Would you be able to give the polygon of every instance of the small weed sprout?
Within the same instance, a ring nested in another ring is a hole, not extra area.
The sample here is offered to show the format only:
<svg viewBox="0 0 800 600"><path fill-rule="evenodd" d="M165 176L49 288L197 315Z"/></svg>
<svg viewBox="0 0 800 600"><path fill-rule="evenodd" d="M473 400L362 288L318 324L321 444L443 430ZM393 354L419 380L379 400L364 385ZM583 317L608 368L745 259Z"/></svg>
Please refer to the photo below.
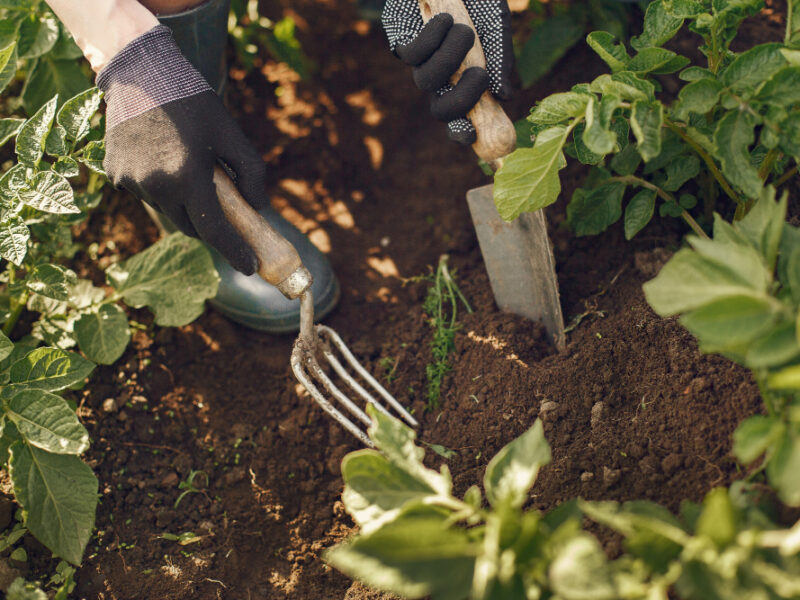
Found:
<svg viewBox="0 0 800 600"><path fill-rule="evenodd" d="M174 508L177 509L181 501L186 495L194 493L200 493L205 494L205 491L196 487L193 482L198 475L205 477L205 486L208 487L209 481L208 474L201 470L191 470L187 478L179 483L179 489L184 490L175 501Z"/></svg>

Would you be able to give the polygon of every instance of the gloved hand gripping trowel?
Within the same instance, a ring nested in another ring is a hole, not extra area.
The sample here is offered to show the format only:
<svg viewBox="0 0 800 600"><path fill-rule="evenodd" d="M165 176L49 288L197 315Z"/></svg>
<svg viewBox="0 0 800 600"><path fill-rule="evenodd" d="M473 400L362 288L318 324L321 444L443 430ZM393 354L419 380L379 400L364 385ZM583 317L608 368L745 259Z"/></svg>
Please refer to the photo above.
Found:
<svg viewBox="0 0 800 600"><path fill-rule="evenodd" d="M258 273L264 280L275 286L289 299L300 298L301 306L300 334L295 342L291 358L291 366L296 377L322 409L369 447L374 446L363 430L331 404L315 382L319 382L326 391L367 427L372 422L364 411L339 389L318 363L316 354L321 353L338 376L364 401L371 403L386 414L390 413L374 395L383 398L406 422L415 427L419 424L403 407L356 359L337 333L325 325L314 325L314 305L311 293L312 278L293 246L271 227L269 223L244 200L231 180L219 166L213 175L221 207L226 217L255 252L259 262ZM368 391L343 366L348 365L373 391ZM344 360L340 360L334 353L334 348Z"/></svg>

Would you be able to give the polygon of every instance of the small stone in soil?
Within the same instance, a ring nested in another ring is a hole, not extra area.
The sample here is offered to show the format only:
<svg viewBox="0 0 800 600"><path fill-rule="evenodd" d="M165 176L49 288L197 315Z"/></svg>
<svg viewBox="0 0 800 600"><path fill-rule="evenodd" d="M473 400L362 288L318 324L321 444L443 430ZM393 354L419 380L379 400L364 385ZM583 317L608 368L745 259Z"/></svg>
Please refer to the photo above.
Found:
<svg viewBox="0 0 800 600"><path fill-rule="evenodd" d="M580 477L581 481L584 482L589 482L593 480L594 480L594 473L590 472L586 471L588 472L583 472Z"/></svg>
<svg viewBox="0 0 800 600"><path fill-rule="evenodd" d="M603 468L603 483L606 488L609 488L613 486L618 483L621 478L621 470L617 469L611 469L605 466Z"/></svg>
<svg viewBox="0 0 800 600"><path fill-rule="evenodd" d="M541 404L539 411L539 414L542 419L547 419L547 414L556 411L558 407L558 403L551 401L546 401Z"/></svg>
<svg viewBox="0 0 800 600"><path fill-rule="evenodd" d="M603 418L605 411L605 403L601 401L594 404L591 410L591 427L594 428L598 425Z"/></svg>
<svg viewBox="0 0 800 600"><path fill-rule="evenodd" d="M162 487L169 488L175 487L179 482L179 476L174 472L169 472L160 482Z"/></svg>

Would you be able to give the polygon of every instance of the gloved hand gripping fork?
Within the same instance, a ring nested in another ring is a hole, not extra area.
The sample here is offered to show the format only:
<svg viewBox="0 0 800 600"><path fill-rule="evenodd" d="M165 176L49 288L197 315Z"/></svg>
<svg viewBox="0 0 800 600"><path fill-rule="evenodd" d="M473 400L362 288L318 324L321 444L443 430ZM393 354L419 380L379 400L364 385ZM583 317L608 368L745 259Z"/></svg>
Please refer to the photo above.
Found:
<svg viewBox="0 0 800 600"><path fill-rule="evenodd" d="M325 325L314 325L313 302L311 291L312 278L293 246L273 229L241 196L233 183L221 168L216 167L214 177L217 194L225 216L254 251L259 263L257 272L266 281L275 286L289 299L300 298L301 306L300 334L295 342L291 357L291 365L295 376L321 408L366 445L373 446L364 430L334 406L326 396L326 392L342 405L366 427L372 422L359 406L335 384L318 362L316 354L321 353L338 377L348 385L359 399L372 404L387 415L391 413L375 396L379 396L414 428L419 424L411 415L358 361L337 333ZM345 365L354 371L372 391L370 392L349 373Z"/></svg>

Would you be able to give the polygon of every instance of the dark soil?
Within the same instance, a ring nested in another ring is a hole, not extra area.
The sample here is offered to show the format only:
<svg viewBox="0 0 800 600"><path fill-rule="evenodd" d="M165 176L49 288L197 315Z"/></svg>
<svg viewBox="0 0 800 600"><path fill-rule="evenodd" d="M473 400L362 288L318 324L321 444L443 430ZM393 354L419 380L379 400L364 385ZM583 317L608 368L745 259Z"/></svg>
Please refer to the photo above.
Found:
<svg viewBox="0 0 800 600"><path fill-rule="evenodd" d="M458 493L481 480L487 460L540 417L554 456L534 487L532 505L546 510L571 497L623 500L647 497L675 510L682 499L700 500L710 488L731 483L738 471L730 453L730 436L738 421L760 410L759 392L747 372L724 359L700 354L691 336L674 319L662 320L649 309L640 290L678 245L682 230L677 222L652 226L628 244L617 226L601 236L576 239L563 228L563 201L549 210L565 319L585 316L569 335L566 352L553 354L537 325L495 309L464 198L467 189L486 183L469 149L455 147L428 114L427 99L413 88L409 72L387 50L382 32L359 20L344 0L272 2L272 11L286 10L298 20L303 47L320 67L312 82L299 82L292 72L270 61L249 74L233 69L228 102L270 165L269 189L275 206L328 253L344 288L340 307L327 320L375 373L385 378L381 357L395 361L389 388L422 416L421 438L457 451L449 463ZM354 530L341 504L340 459L359 445L312 403L293 378L287 362L293 337L259 334L237 326L210 309L192 325L176 330L146 326L117 366L99 368L87 389L75 395L94 442L87 458L102 482L96 534L79 575L78 597L89 599L355 599L369 596L322 562L320 552ZM440 411L425 412L425 365L430 361L431 330L421 307L426 285L403 280L426 272L446 252L475 313L462 315L451 372L445 379ZM127 196L113 194L105 213L95 215L84 234L85 242L101 241L101 261L143 250L158 234L138 202ZM518 95L509 111L518 118L540 97L601 73L604 67L585 46L575 48L546 81ZM562 178L566 198L585 172L572 164ZM192 531L200 540L184 546L161 536ZM180 498L179 484L199 469L193 480L196 491ZM133 317L146 325L152 318L143 310Z"/></svg>

